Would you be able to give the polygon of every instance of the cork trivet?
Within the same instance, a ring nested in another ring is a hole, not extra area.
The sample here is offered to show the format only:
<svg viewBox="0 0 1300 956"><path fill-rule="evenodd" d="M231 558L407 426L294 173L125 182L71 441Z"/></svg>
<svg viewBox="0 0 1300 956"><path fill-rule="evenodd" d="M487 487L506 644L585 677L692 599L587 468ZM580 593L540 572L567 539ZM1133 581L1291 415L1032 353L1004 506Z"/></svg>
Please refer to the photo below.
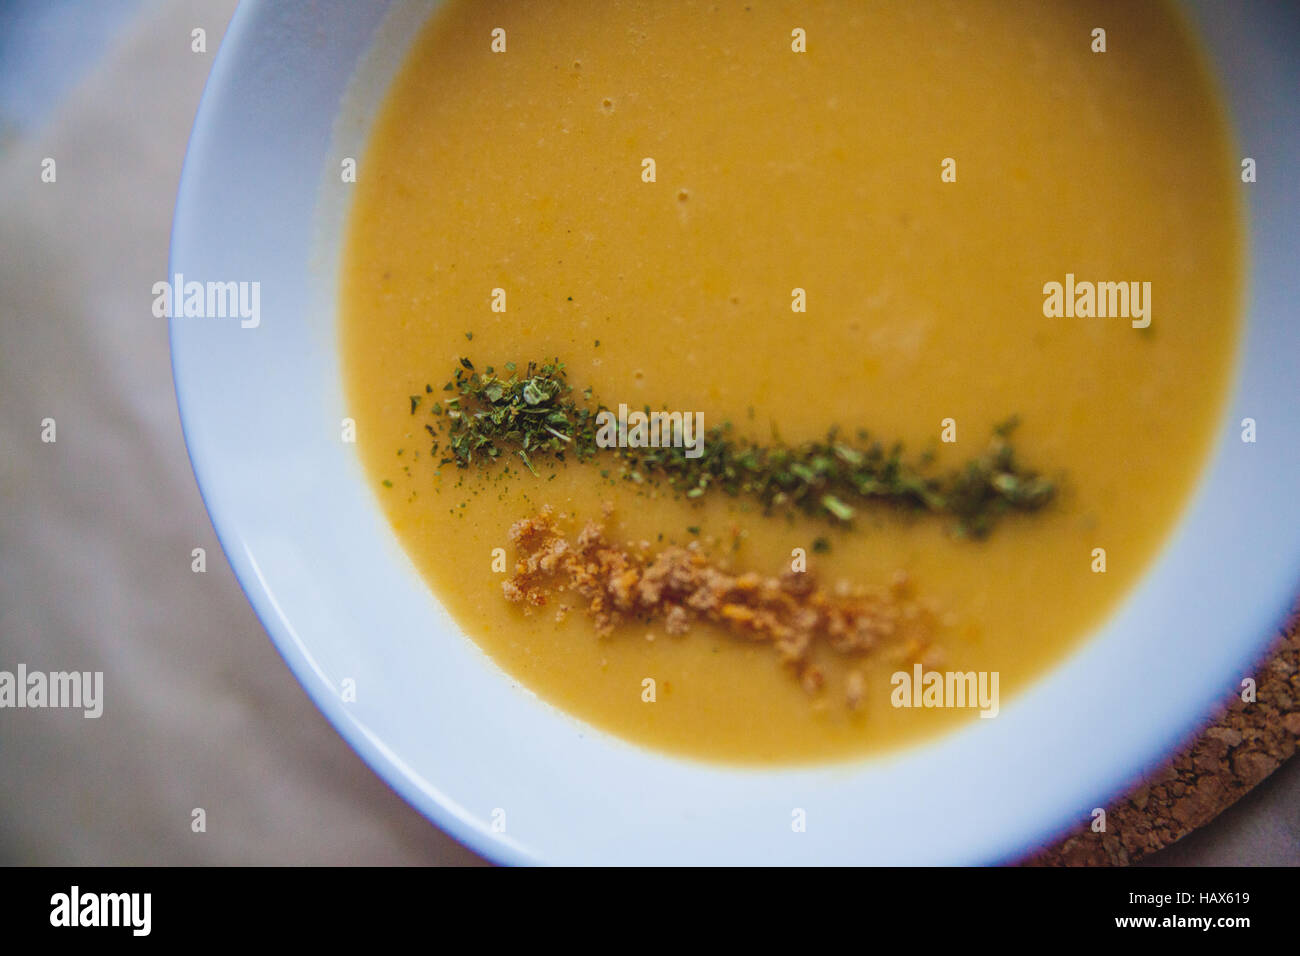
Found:
<svg viewBox="0 0 1300 956"><path fill-rule="evenodd" d="M1054 845L1041 849L1023 861L1026 866L1125 866L1171 844L1216 817L1264 779L1295 753L1300 730L1300 602L1252 675L1256 683L1255 702L1243 702L1240 688L1227 701L1217 720L1163 766L1122 797L1105 807L1105 832L1093 832L1091 817Z"/></svg>

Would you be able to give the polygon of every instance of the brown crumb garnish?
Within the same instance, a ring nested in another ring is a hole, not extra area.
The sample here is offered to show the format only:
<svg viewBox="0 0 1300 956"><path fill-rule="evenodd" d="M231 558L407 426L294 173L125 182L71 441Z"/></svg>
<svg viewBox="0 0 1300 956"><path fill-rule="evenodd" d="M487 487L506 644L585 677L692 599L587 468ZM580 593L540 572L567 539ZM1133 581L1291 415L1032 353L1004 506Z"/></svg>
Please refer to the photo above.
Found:
<svg viewBox="0 0 1300 956"><path fill-rule="evenodd" d="M571 599L560 608L583 607L600 636L607 636L622 624L659 619L667 635L684 635L696 621L721 626L739 638L772 645L782 663L791 668L808 694L819 695L827 680L812 658L820 647L845 656L864 656L887 640L902 642L913 655L927 647L934 615L905 597L910 589L905 577L898 574L885 588L870 590L840 582L830 591L819 586L811 573L788 571L771 578L752 572L731 574L708 560L695 541L688 547L670 546L653 555L645 545L623 547L606 539L604 520L588 522L572 541L566 536L552 510L546 506L537 516L517 521L508 532L516 551L515 574L502 585L506 600L524 605L525 611L546 606L552 594L567 593ZM845 682L846 703L856 710L865 695L865 680L860 670L850 670ZM608 520L612 511L606 506L603 519Z"/></svg>

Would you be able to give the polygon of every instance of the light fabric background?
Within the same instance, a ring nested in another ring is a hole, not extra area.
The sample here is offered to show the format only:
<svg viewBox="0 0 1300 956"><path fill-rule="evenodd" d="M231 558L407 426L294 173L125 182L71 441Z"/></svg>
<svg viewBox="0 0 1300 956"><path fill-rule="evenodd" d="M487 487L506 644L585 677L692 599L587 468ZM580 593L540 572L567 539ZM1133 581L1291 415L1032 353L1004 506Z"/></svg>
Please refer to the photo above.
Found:
<svg viewBox="0 0 1300 956"><path fill-rule="evenodd" d="M188 135L205 80L234 2L144 3L94 68L33 136L11 137L0 159L0 662L0 668L104 670L106 707L98 721L67 711L0 710L0 862L79 864L290 863L464 863L478 859L415 812L366 767L316 710L273 648L224 561L189 468L172 388L166 321L151 316L151 285L166 277L171 217ZM208 53L190 52L190 31L200 25L208 31ZM49 416L57 421L57 443L41 444L39 422ZM207 549L208 573L191 572L191 549ZM57 183L40 183L40 161L56 159ZM207 833L191 833L191 811L206 810Z"/></svg>
<svg viewBox="0 0 1300 956"><path fill-rule="evenodd" d="M225 562L195 486L182 440L171 381L166 322L152 317L150 287L166 276L169 226L189 129L234 0L112 1L123 22L113 24L100 53L81 49L66 70L83 78L69 91L7 91L0 104L16 117L0 143L0 669L104 670L106 709L98 721L67 711L0 710L0 862L58 864L470 863L479 859L418 815L371 773L315 709L272 647ZM1300 863L1300 766L1295 759L1229 813L1156 859L1173 863ZM29 108L44 94L57 101L52 117L38 123ZM207 31L207 54L190 52L190 31L199 25ZM40 422L49 416L57 421L57 443L40 442ZM207 549L208 573L191 572L191 549ZM57 160L57 183L40 183L43 157ZM206 811L207 833L191 832L191 812Z"/></svg>

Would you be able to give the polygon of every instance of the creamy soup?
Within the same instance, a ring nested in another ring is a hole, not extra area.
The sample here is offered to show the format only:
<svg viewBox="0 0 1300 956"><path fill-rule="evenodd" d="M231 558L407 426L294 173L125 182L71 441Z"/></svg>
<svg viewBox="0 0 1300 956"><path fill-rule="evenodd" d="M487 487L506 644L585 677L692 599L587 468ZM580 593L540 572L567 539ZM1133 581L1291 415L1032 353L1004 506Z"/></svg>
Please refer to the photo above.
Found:
<svg viewBox="0 0 1300 956"><path fill-rule="evenodd" d="M343 259L340 348L363 462L397 537L464 633L520 684L573 716L638 744L716 761L806 763L882 751L976 719L979 707L896 706L900 672L996 673L1002 707L1103 623L1143 574L1180 515L1211 448L1237 349L1241 247L1238 158L1202 54L1178 15L1163 3L992 0L774 3L611 2L515 3L453 0L437 10L397 76L360 162ZM1014 452L1059 489L1046 508L1004 516L985 537L959 536L948 518L856 503L850 524L716 492L692 498L620 475L616 461L532 461L536 471L446 464L445 418L431 413L462 356L480 368L561 358L577 398L588 386L604 405L682 409L761 441L795 444L861 428L949 468L980 454L997 422L1015 414ZM802 555L819 584L883 585L902 571L935 627L924 648L899 640L854 660L856 701L844 706L845 669L827 660L820 689L793 677L769 647L705 620L672 635L661 620L631 621L602 636L587 614L525 609L503 598L502 550L514 562L508 529L547 506L585 522L610 504L610 540L650 543L650 552L690 542L734 573L782 574Z"/></svg>

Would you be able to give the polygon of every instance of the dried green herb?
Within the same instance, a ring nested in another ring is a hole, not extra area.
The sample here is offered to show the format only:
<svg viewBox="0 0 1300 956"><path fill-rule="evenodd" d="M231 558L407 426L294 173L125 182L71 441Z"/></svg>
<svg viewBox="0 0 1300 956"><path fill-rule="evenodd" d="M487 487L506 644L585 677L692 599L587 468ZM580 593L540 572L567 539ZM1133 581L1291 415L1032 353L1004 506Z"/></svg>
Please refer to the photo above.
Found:
<svg viewBox="0 0 1300 956"><path fill-rule="evenodd" d="M885 445L860 430L851 442L832 427L824 440L788 446L774 433L770 445L736 436L730 422L706 430L701 457L688 459L685 448L601 448L596 441L596 415L607 408L593 401L590 387L576 401L562 362L529 363L522 374L514 363L507 363L508 378L499 377L491 366L479 372L468 358L463 358L443 391L455 393L430 410L440 417L446 433L441 463L467 468L515 455L537 476L536 463L549 459L586 461L600 454L620 459L623 479L637 483L662 482L690 499L715 491L757 499L767 511L796 510L843 525L850 524L862 507L882 506L954 517L958 534L982 538L1006 513L1038 511L1055 497L1057 483L1019 465L1009 438L1017 423L1013 417L998 425L982 453L962 466L942 473L932 468L929 455L905 460L901 444Z"/></svg>

